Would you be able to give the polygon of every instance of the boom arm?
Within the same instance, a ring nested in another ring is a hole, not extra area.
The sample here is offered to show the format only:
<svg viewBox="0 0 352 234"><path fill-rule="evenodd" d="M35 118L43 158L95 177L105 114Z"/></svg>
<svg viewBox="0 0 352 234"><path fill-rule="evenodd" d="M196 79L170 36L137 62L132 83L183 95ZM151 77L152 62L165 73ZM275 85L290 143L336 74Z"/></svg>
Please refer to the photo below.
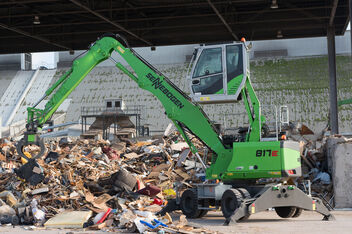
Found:
<svg viewBox="0 0 352 234"><path fill-rule="evenodd" d="M93 68L101 62L109 58L114 50L131 66L132 71L130 71L119 62L115 65L137 83L140 88L150 91L155 96L159 99L165 109L167 117L171 119L183 136L189 145L194 154L197 150L188 138L186 134L186 129L190 131L206 144L218 156L223 155L227 155L229 150L226 149L210 121L206 115L198 105L192 102L190 98L180 90L170 81L131 49L124 47L119 41L112 37L106 36L97 40L84 56L74 61L71 69L67 72L51 87L45 92L45 96L33 107L28 108L28 117L27 130L24 141L21 144L21 146L38 143L37 130L41 128L46 121L51 118L53 114L61 104L76 87ZM45 97L52 94L57 88L57 90L46 104L43 110L35 108ZM23 155L22 149L20 150L21 157Z"/></svg>

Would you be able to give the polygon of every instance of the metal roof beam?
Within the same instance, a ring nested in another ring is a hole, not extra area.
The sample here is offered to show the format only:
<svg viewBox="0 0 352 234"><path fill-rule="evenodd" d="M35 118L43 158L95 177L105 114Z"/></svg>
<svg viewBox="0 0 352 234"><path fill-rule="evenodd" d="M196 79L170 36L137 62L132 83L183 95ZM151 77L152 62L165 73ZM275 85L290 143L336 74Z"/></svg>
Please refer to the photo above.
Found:
<svg viewBox="0 0 352 234"><path fill-rule="evenodd" d="M71 50L71 48L66 46L52 41L44 37L40 36L33 35L25 31L12 27L8 26L4 24L0 23L0 27L17 33L25 36L30 37L37 40L53 45L57 47L69 50Z"/></svg>
<svg viewBox="0 0 352 234"><path fill-rule="evenodd" d="M34 13L18 14L13 15L9 16L12 18L14 18L31 17L36 15L39 16L63 15L73 15L82 13L86 13L88 11L76 10L71 10L69 11L61 11L43 12L35 14ZM312 10L315 10L328 9L332 7L328 6L324 6L326 5L322 6L318 6L301 8L289 8L275 9L275 12L284 12L297 11L301 11L304 9L305 12ZM118 8L114 8L98 9L94 11L100 13L108 12L112 11L117 12L128 10L133 10L148 9L150 8L142 7L134 7L134 9L130 8ZM235 13L239 15L252 14L261 14L262 11L256 11L250 10L248 11L239 11ZM170 4L168 8L177 7L182 7L182 5L176 4L178 5L174 5ZM9 15L4 14L5 15L0 15L0 19L5 19L10 17L8 16ZM350 6L346 5L341 5L338 7L344 7L348 8ZM153 6L156 8L154 9L162 8L158 6ZM216 5L219 3L214 3L212 4ZM265 11L267 11L266 8ZM129 21L129 19L126 20Z"/></svg>
<svg viewBox="0 0 352 234"><path fill-rule="evenodd" d="M36 28L45 28L63 26L70 26L85 25L106 24L106 22L104 21L99 21L95 20L93 21L74 22L60 23L54 23L42 25L36 25ZM155 20L176 19L193 18L212 17L217 15L215 14L208 14L204 15L191 15L187 16L161 17L150 18L150 20ZM278 20L273 18L272 19L268 19L251 21L244 21L236 22L236 25L262 23L267 22L265 23L277 22ZM305 21L309 21L309 19L302 17L298 18L289 18L280 20L280 22L288 22ZM25 26L19 26L16 28L23 29L30 29L34 27L31 25L27 25ZM328 21L330 17L328 16L320 16L322 17L317 17L314 19L324 20ZM130 19L129 22L138 22L145 21L145 19ZM335 17L336 18L343 18L345 17L339 16ZM179 24L182 25L184 24Z"/></svg>
<svg viewBox="0 0 352 234"><path fill-rule="evenodd" d="M285 2L284 5L285 5L289 8L290 8L299 13L300 13L305 16L312 19L312 20L316 20L314 21L321 23L321 20L317 19L317 16L307 11L309 9L305 8L299 8L295 5L292 4L288 2Z"/></svg>
<svg viewBox="0 0 352 234"><path fill-rule="evenodd" d="M234 33L229 25L217 9L214 5L210 0L207 0L207 1L211 7L220 19L225 26L232 36L236 41L240 41L239 40L238 36Z"/></svg>
<svg viewBox="0 0 352 234"><path fill-rule="evenodd" d="M36 3L44 3L53 2L57 2L60 0L28 0L26 1L14 1L4 2L0 2L0 6L3 5L12 5L21 4Z"/></svg>
<svg viewBox="0 0 352 234"><path fill-rule="evenodd" d="M222 25L224 25L220 22L215 22L217 23L198 24L186 25L164 26L158 26L135 28L135 30L147 31L154 30L164 30L173 29L188 28L213 27L218 27ZM62 35L60 36L73 35L94 34L98 33L102 33L106 32L106 29L101 29L97 30L84 31L64 32L56 32L44 34L40 35L43 36L55 36ZM327 26L326 25L320 24L311 24L307 23L303 25L299 25L287 26L284 28L287 30L296 30L314 28L319 28L323 29ZM279 25L274 25L270 28L262 26L257 29L258 32L264 32L262 31L272 32L272 31L283 27L284 24L277 24ZM248 28L245 24L238 27L238 31L246 31ZM12 36L8 36L2 37L0 35L0 39L4 39L4 38L8 39ZM239 26L240 25L234 23L230 25L235 25ZM337 24L337 26L342 26L339 24ZM263 25L267 25L264 22Z"/></svg>
<svg viewBox="0 0 352 234"><path fill-rule="evenodd" d="M334 0L330 16L329 25L329 26L333 26L333 24L335 17L336 11L338 4L338 0Z"/></svg>
<svg viewBox="0 0 352 234"><path fill-rule="evenodd" d="M147 18L147 15L145 14L141 11L137 9L134 8L136 7L131 4L132 3L126 2L126 5L135 11L142 16L146 18Z"/></svg>
<svg viewBox="0 0 352 234"><path fill-rule="evenodd" d="M150 42L140 37L134 33L125 28L119 24L116 23L110 20L104 16L99 13L80 3L79 1L75 0L70 0L71 2L80 7L91 13L96 16L100 18L114 26L123 31L140 40L147 44L147 45L151 46L154 45Z"/></svg>

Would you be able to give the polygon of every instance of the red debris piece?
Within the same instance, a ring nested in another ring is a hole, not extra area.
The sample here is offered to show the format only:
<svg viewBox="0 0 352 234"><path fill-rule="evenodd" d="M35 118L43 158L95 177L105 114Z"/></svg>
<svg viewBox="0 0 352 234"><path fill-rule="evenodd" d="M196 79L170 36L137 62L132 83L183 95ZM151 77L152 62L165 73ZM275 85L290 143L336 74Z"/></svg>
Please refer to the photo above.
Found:
<svg viewBox="0 0 352 234"><path fill-rule="evenodd" d="M148 186L142 189L137 191L137 193L144 195L146 195L152 197L156 196L157 194L161 192L161 189L159 187L151 185L146 185Z"/></svg>

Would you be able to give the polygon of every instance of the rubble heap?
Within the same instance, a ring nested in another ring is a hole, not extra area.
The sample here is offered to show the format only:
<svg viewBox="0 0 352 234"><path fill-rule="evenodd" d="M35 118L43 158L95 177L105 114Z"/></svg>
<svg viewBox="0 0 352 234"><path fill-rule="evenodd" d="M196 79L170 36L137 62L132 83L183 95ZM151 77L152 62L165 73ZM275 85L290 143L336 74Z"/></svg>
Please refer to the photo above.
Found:
<svg viewBox="0 0 352 234"><path fill-rule="evenodd" d="M167 232L179 232L208 231L187 225L187 219L182 215L179 221L173 221L168 213L164 216L156 216L155 213L161 210L166 204L168 199L175 198L174 182L182 184L187 187L191 181L200 181L196 174L200 168L200 163L196 163L187 145L176 132L167 138L160 138L143 141L133 141L129 139L122 139L111 142L103 140L72 140L68 138L63 138L59 141L51 141L45 145L51 151L42 159L37 159L38 165L34 167L38 174L43 174L43 180L33 180L29 182L17 177L13 170L29 162L18 157L15 147L15 143L6 139L2 139L0 154L1 165L0 172L0 200L2 204L0 208L0 222L16 224L51 227L103 229L109 230L124 229L130 231L163 230ZM35 154L36 148L29 146L25 155L30 156ZM197 146L201 149L202 145L194 140ZM7 220L1 220L4 216Z"/></svg>
<svg viewBox="0 0 352 234"><path fill-rule="evenodd" d="M210 232L190 226L185 217L181 215L180 220L176 221L167 213L162 216L157 214L167 203L171 199L176 199L176 188L187 189L191 184L203 181L204 175L201 165L190 151L188 146L178 132L174 132L165 137L159 137L142 141L120 138L112 142L105 140L89 140L64 138L47 142L46 147L51 150L43 157L36 162L31 159L27 160L18 156L15 146L16 142L1 138L0 153L0 223L6 223L42 226L49 228L80 228L101 229L114 231L123 229L132 232L156 231L161 230L167 232ZM301 145L301 152L303 176L296 181L299 187L304 191L311 185L312 194L321 197L328 206L333 207L333 188L330 177L331 173L328 166L326 137L319 137L312 140L302 133L298 138L291 134L290 138L299 141ZM207 151L203 144L195 138L190 136L191 141L198 149L202 159L210 164L211 152ZM29 158L37 153L37 148L29 145L24 152ZM27 169L22 171L22 179L14 172L23 165L26 165ZM30 173L26 171L30 167Z"/></svg>

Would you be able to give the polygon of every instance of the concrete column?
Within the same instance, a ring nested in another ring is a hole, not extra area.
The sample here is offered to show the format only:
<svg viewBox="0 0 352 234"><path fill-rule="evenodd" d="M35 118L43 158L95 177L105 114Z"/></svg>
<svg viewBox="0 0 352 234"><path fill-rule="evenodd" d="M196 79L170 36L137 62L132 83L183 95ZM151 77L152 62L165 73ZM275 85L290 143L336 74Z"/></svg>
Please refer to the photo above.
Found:
<svg viewBox="0 0 352 234"><path fill-rule="evenodd" d="M21 56L21 70L31 70L32 68L32 55L29 53L22 53Z"/></svg>
<svg viewBox="0 0 352 234"><path fill-rule="evenodd" d="M337 92L336 71L336 61L335 40L335 27L333 26L328 26L327 36L328 52L329 68L329 72L330 88L329 86L330 94L330 118L331 134L338 134L338 115L337 96Z"/></svg>
<svg viewBox="0 0 352 234"><path fill-rule="evenodd" d="M350 24L350 35L351 51L351 57L352 55L352 23L351 25L352 19L352 0L349 0L349 8Z"/></svg>

